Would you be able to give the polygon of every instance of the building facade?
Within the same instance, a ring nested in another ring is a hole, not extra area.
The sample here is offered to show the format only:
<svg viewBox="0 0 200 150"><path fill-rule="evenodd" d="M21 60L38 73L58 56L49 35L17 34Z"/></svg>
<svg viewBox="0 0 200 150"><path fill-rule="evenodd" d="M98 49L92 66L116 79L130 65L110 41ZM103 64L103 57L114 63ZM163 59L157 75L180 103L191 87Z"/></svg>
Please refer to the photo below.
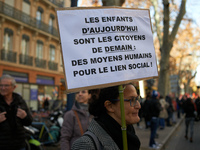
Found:
<svg viewBox="0 0 200 150"><path fill-rule="evenodd" d="M0 0L0 77L4 74L9 74L15 78L17 82L16 92L22 95L30 108L31 106L33 110L37 110L42 102L43 99L47 97L51 100L55 100L59 94L59 99L66 100L65 83L62 62L62 56L60 48L59 34L57 28L56 13L55 8L64 7L64 2L61 0Z"/></svg>

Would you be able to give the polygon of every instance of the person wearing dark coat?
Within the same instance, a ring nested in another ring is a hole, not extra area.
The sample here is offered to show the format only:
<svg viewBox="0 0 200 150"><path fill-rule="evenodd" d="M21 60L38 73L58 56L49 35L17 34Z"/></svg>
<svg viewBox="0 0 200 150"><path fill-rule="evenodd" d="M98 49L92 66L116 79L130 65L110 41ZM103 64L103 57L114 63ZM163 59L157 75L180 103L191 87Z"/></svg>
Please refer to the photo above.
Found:
<svg viewBox="0 0 200 150"><path fill-rule="evenodd" d="M23 99L19 94L13 92L16 87L14 78L9 75L3 75L0 79L0 150L25 150L25 131L24 126L29 126L32 122L33 119L31 115L30 111L27 106L26 103Z"/></svg>
<svg viewBox="0 0 200 150"><path fill-rule="evenodd" d="M100 90L100 93L96 95L92 95L92 99L89 102L89 110L90 114L94 116L94 118L91 122L88 128L88 132L92 133L93 137L86 135L84 135L75 141L72 146L72 150L78 150L82 149L87 150L97 150L98 148L102 150L123 150L122 127L119 94L118 86L113 86L115 87L111 87L105 88ZM124 94L124 106L127 136L127 144L128 150L140 150L140 141L135 132L133 125L140 121L138 114L141 107L136 90L134 86L130 84L125 85ZM96 138L100 146L98 147L94 139L95 136Z"/></svg>
<svg viewBox="0 0 200 150"><path fill-rule="evenodd" d="M193 103L191 98L187 98L187 99L184 103L184 111L186 115L185 116L185 126L186 124L185 132L185 138L188 139L188 129L190 125L190 142L193 142L193 131L195 116L196 109L195 108L195 103Z"/></svg>
<svg viewBox="0 0 200 150"><path fill-rule="evenodd" d="M195 102L197 109L197 117L198 121L197 119L198 122L200 118L200 96L199 95L195 101Z"/></svg>
<svg viewBox="0 0 200 150"><path fill-rule="evenodd" d="M47 97L44 101L44 105L43 103L44 107L44 110L47 111L48 111L49 107L49 101Z"/></svg>
<svg viewBox="0 0 200 150"><path fill-rule="evenodd" d="M150 126L151 118L150 113L150 109L149 111L150 107L150 100L151 96L149 94L148 96L147 94L146 99L143 104L143 114L145 121L145 126L147 130Z"/></svg>
<svg viewBox="0 0 200 150"><path fill-rule="evenodd" d="M167 126L170 127L172 126L172 120L174 109L173 107L171 95L167 95L165 99L166 101L166 103L167 101L169 105L167 109L168 114L168 118L166 120Z"/></svg>
<svg viewBox="0 0 200 150"><path fill-rule="evenodd" d="M150 124L151 131L149 145L150 148L159 148L159 144L158 146L155 141L156 133L157 129L159 125L159 116L161 109L161 105L159 101L159 93L157 91L153 90L152 95L152 97L150 101L150 109L149 109L151 117L151 126Z"/></svg>

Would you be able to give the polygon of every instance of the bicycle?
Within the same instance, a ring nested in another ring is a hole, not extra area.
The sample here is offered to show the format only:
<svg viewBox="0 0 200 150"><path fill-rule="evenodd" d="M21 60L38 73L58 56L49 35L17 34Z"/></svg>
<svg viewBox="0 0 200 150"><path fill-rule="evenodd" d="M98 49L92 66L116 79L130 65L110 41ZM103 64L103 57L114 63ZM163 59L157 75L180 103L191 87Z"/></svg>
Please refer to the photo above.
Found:
<svg viewBox="0 0 200 150"><path fill-rule="evenodd" d="M59 141L57 140L59 137L59 133L57 136L53 136L50 132L48 128L44 122L33 122L31 126L38 129L40 131L38 132L34 135L34 138L40 142L42 146L43 145L54 145ZM58 131L56 132L59 132L59 128L51 127L54 128L55 130L57 129Z"/></svg>
<svg viewBox="0 0 200 150"><path fill-rule="evenodd" d="M43 150L43 149L40 142L34 138L34 134L38 131L36 128L30 126L26 127L28 126L24 126L26 133L26 137L25 141L26 145L26 150Z"/></svg>

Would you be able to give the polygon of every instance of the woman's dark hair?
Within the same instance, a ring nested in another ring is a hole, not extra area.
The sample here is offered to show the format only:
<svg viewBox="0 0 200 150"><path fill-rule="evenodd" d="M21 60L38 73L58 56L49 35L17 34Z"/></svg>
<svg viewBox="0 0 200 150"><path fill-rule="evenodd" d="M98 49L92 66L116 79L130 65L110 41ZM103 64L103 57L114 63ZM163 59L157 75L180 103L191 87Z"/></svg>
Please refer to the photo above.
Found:
<svg viewBox="0 0 200 150"><path fill-rule="evenodd" d="M107 100L117 99L119 97L119 93L118 86L112 86L114 87L110 87L97 90L93 90L91 93L92 93L92 96L90 100L89 101L89 113L95 117L97 117L101 115L102 114L106 113L106 108L104 106L104 102ZM113 102L112 100L111 102Z"/></svg>

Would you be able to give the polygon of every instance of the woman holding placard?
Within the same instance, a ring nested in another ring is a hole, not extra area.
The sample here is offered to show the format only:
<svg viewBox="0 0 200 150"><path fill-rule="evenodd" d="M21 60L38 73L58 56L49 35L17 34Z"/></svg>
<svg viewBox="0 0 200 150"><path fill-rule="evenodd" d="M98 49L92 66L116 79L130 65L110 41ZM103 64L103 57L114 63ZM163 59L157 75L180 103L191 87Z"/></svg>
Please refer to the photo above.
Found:
<svg viewBox="0 0 200 150"><path fill-rule="evenodd" d="M115 87L110 87L99 90L99 94L94 95L93 93L91 100L89 102L89 113L95 117L91 122L89 126L88 130L84 135L74 142L72 146L72 150L78 150L82 149L87 150L100 150L104 149L115 150L123 150L122 128L120 127L122 126L120 106L119 93L118 86L113 86ZM135 131L133 125L140 121L138 114L139 110L141 107L139 101L139 97L134 86L130 84L124 86L124 102L125 116L127 135L127 141L128 149L133 150L139 150L140 146L140 139L136 136Z"/></svg>

